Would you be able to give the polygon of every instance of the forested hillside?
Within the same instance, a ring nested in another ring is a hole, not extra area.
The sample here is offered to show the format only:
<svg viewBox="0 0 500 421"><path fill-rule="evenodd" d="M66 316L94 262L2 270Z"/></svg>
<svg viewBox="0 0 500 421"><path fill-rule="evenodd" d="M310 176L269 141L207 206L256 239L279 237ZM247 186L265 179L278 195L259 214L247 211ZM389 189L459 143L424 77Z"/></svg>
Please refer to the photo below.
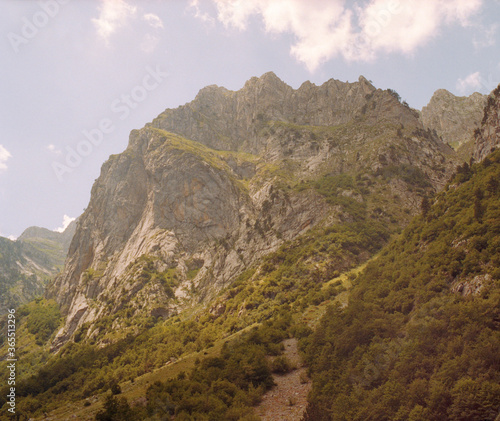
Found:
<svg viewBox="0 0 500 421"><path fill-rule="evenodd" d="M423 203L422 215L414 220L398 239L381 253L355 281L347 308L331 307L314 334L303 343L314 382L314 386L306 421L337 420L460 420L465 421L496 420L500 412L500 153L495 152L479 164L461 166L453 180L442 193Z"/></svg>

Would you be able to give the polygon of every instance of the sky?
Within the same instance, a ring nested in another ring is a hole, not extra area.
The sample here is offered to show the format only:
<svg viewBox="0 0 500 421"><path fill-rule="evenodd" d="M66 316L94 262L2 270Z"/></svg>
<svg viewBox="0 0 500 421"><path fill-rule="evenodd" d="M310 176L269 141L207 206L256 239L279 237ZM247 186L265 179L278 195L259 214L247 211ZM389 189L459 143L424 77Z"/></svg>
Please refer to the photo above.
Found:
<svg viewBox="0 0 500 421"><path fill-rule="evenodd" d="M28 227L34 225L60 231L88 205L92 185L109 156L126 150L130 130L141 128L167 108L174 108L193 100L200 88L215 84L233 90L241 89L247 79L271 71L296 90L306 80L319 85L330 79L353 82L363 75L381 89L394 88L413 108L420 109L427 104L435 91L443 87L458 96L467 96L476 91L488 95L500 82L500 0L196 0L0 0L0 235L14 239Z"/></svg>

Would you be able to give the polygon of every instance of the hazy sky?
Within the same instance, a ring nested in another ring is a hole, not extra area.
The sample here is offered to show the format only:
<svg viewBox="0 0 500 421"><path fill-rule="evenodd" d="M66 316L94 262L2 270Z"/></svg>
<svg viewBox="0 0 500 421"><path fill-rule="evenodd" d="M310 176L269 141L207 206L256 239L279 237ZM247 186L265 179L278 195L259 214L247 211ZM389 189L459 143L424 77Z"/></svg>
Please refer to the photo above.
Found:
<svg viewBox="0 0 500 421"><path fill-rule="evenodd" d="M308 79L319 85L331 78L353 82L362 74L380 88L393 88L413 107L419 109L427 103L435 90L445 88L457 95L469 95L475 91L489 93L500 81L500 0L367 0L363 1L319 0L103 0L0 0L0 236L18 236L27 226L36 225L55 229L82 213L89 202L91 185L99 175L101 165L110 156L126 149L130 130L142 127L166 108L176 107L192 100L203 86L215 84L234 90L240 89L248 78L272 71L295 89Z"/></svg>

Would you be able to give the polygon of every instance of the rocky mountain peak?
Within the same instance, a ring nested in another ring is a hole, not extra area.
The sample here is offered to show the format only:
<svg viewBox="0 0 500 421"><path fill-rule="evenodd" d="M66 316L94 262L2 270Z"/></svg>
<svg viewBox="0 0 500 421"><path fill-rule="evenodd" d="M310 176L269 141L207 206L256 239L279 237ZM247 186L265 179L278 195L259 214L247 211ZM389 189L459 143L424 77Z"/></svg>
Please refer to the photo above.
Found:
<svg viewBox="0 0 500 421"><path fill-rule="evenodd" d="M362 75L360 75L358 79L358 81L361 85L362 86L364 91L368 94L373 92L377 90L376 89L368 79L367 79Z"/></svg>
<svg viewBox="0 0 500 421"><path fill-rule="evenodd" d="M271 88L275 89L279 91L285 89L290 89L290 87L277 76L274 72L271 71L264 74L260 77L253 77L248 80L244 85L243 90L249 90L267 88L267 89Z"/></svg>
<svg viewBox="0 0 500 421"><path fill-rule="evenodd" d="M368 80L361 76L357 82L349 83L332 79L319 86L309 82L303 83L297 91L282 81L270 71L259 78L253 76L239 91L232 91L216 86L212 86L202 89L193 102L177 108L166 110L151 123L153 127L172 132L219 150L242 151L257 154L261 153L265 145L260 138L261 130L272 121L278 121L301 125L328 126L343 124L356 120L370 120L374 122L382 116L404 126L421 127L418 117L414 111L400 103L390 92L374 88Z"/></svg>
<svg viewBox="0 0 500 421"><path fill-rule="evenodd" d="M474 130L480 126L484 107L486 103L486 96L478 93L477 92L467 97L462 97L456 96L445 89L439 89L433 95L428 105L422 108L421 116L424 127L435 131L447 143L456 149L472 140Z"/></svg>

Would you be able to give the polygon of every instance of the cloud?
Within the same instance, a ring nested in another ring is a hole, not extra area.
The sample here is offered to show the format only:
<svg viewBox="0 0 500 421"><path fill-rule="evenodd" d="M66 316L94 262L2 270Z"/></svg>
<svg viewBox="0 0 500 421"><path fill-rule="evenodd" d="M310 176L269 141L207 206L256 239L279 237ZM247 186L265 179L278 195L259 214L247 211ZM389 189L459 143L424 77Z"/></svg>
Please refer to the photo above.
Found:
<svg viewBox="0 0 500 421"><path fill-rule="evenodd" d="M408 1L382 0L372 0L364 9L358 9L359 24L361 28L362 46L360 59L366 56L373 60L380 52L410 54L433 38L438 35L445 26L457 23L462 26L469 26L469 18L481 8L482 0L442 0L438 2L431 0Z"/></svg>
<svg viewBox="0 0 500 421"><path fill-rule="evenodd" d="M210 25L214 25L215 23L215 19L208 13L203 13L199 5L199 0L191 0L191 1L188 8L194 11L194 17L198 19L199 19L205 23Z"/></svg>
<svg viewBox="0 0 500 421"><path fill-rule="evenodd" d="M7 236L0 232L0 237L7 238L12 241L16 241L17 239L18 238L12 235Z"/></svg>
<svg viewBox="0 0 500 421"><path fill-rule="evenodd" d="M263 20L266 32L273 33L289 33L295 35L295 40L290 49L291 55L305 64L312 73L324 62L339 56L349 61L370 61L385 53L395 53L410 54L436 36L447 25L458 24L462 26L469 26L471 17L480 10L483 0L419 0L369 0L362 3L350 3L343 0L310 0L306 2L302 0L213 0L217 9L217 19L227 27L245 30L251 17L258 16ZM192 4L196 11L196 15L206 20L206 16L200 11L199 2L195 0Z"/></svg>
<svg viewBox="0 0 500 421"><path fill-rule="evenodd" d="M496 44L496 37L498 26L497 24L493 24L488 27L483 26L479 26L479 34L475 35L473 39L473 44L476 49L486 48L492 46Z"/></svg>
<svg viewBox="0 0 500 421"><path fill-rule="evenodd" d="M46 148L52 153L56 154L57 155L61 155L62 153L63 152L54 145L55 144L49 144Z"/></svg>
<svg viewBox="0 0 500 421"><path fill-rule="evenodd" d="M145 34L142 40L141 45L141 50L147 53L151 53L155 51L156 48L160 41L160 38L154 35L150 34Z"/></svg>
<svg viewBox="0 0 500 421"><path fill-rule="evenodd" d="M12 156L9 152L4 146L0 144L0 172L7 170L8 167L7 167L6 163Z"/></svg>
<svg viewBox="0 0 500 421"><path fill-rule="evenodd" d="M458 79L456 86L457 90L461 93L465 93L471 90L472 89L477 89L481 87L481 78L480 73L479 71L469 75L464 79Z"/></svg>
<svg viewBox="0 0 500 421"><path fill-rule="evenodd" d="M147 53L151 53L155 51L161 39L160 37L151 33L146 33L142 39L141 46L141 50ZM162 29L165 29L162 21L157 15L150 13L143 15L143 18L153 30L153 31L157 33Z"/></svg>
<svg viewBox="0 0 500 421"><path fill-rule="evenodd" d="M77 218L73 218L66 215L64 215L63 218L62 227L56 228L54 231L61 233L64 232L71 222L75 220Z"/></svg>
<svg viewBox="0 0 500 421"><path fill-rule="evenodd" d="M99 9L100 13L98 18L91 19L96 27L98 33L105 41L107 44L109 41L109 37L119 28L125 25L128 18L136 13L136 7L129 5L123 0L104 0L102 5Z"/></svg>
<svg viewBox="0 0 500 421"><path fill-rule="evenodd" d="M163 29L164 27L162 20L156 15L151 13L150 13L143 15L143 19L152 27L156 29Z"/></svg>

